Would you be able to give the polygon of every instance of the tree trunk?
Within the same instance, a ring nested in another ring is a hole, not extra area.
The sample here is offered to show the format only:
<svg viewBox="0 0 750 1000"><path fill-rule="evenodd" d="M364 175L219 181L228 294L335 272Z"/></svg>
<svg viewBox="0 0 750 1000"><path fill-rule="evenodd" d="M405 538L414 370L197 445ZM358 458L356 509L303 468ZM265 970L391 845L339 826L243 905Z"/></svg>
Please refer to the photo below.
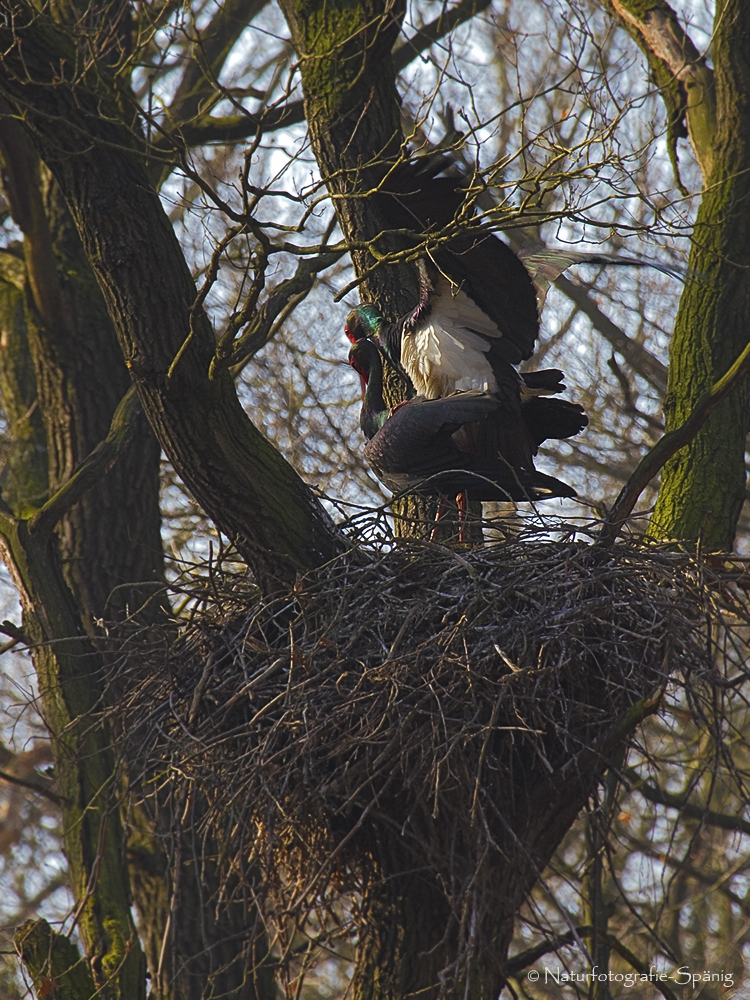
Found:
<svg viewBox="0 0 750 1000"><path fill-rule="evenodd" d="M47 499L48 485L46 436L37 397L36 382L29 348L24 306L25 268L23 258L4 250L0 255L0 326L3 338L0 353L0 402L8 424L8 439L5 443L5 466L0 475L0 490L5 501L17 517L29 514Z"/></svg>
<svg viewBox="0 0 750 1000"><path fill-rule="evenodd" d="M397 235L387 235L388 221L380 215L377 199L368 196L383 179L390 159L392 163L402 150L403 140L399 98L395 85L392 50L405 9L405 0L337 0L332 4L313 0L282 0L282 6L300 62L306 117L311 141L322 177L327 186L358 277L362 279L358 289L361 301L375 301L385 317L393 321L415 307L419 294L418 275L413 263L388 264L372 269L384 254L405 249L406 244ZM412 494L393 503L395 535L423 537L429 535L437 503ZM386 361L385 398L387 405L395 405L406 398L404 387ZM455 535L455 521L446 530Z"/></svg>
<svg viewBox="0 0 750 1000"><path fill-rule="evenodd" d="M37 403L46 427L49 487L53 492L60 488L83 460L106 435L115 410L131 383L105 306L60 192L16 122L6 119L0 126L0 150L5 166L5 188L15 220L23 232L27 281L26 324L34 366ZM164 580L159 508L159 448L150 428L143 420L131 450L60 521L58 528L65 577L76 599L86 629L93 635L97 618L116 622L129 613L140 623L162 617Z"/></svg>
<svg viewBox="0 0 750 1000"><path fill-rule="evenodd" d="M33 645L43 714L52 738L58 792L62 803L65 851L68 862L71 887L77 903L77 922L97 988L104 997L135 999L145 996L145 964L130 913L131 901L126 867L123 863L124 837L119 817L117 769L109 729L100 719L102 708L102 659L85 636L61 573L54 536L48 531L30 530L31 521L17 521L2 514L0 549L22 599L24 630Z"/></svg>
<svg viewBox="0 0 750 1000"><path fill-rule="evenodd" d="M28 921L19 927L14 937L14 942L20 956L30 973L38 998L52 997L56 1000L89 1000L98 994L88 966L81 961L77 948L66 936L54 933L45 920Z"/></svg>
<svg viewBox="0 0 750 1000"><path fill-rule="evenodd" d="M666 431L674 430L686 420L700 396L722 377L747 344L750 325L750 290L745 276L750 262L750 216L746 209L750 185L750 9L740 0L717 4L713 49L713 74L680 25L670 7L661 0L645 5L635 0L603 0L646 54L650 68L661 88L669 118L672 148L678 135L689 135L706 186L696 222L689 265L692 276L683 292L670 351L669 379L665 403ZM649 533L656 538L702 544L710 550L731 550L745 491L744 449L748 426L748 381L746 377L719 407L691 442L666 463Z"/></svg>
<svg viewBox="0 0 750 1000"><path fill-rule="evenodd" d="M750 8L739 0L731 0L717 7L714 47L717 112L717 129L711 145L713 163L698 214L689 265L696 278L688 283L682 297L670 353L670 376L665 406L667 431L683 423L702 393L723 375L746 346L750 327L750 287L746 278L750 264L750 214L746 208L750 199ZM701 543L710 550L731 550L745 492L745 440L749 429L747 376L720 406L691 443L666 464L650 531L651 536Z"/></svg>
<svg viewBox="0 0 750 1000"><path fill-rule="evenodd" d="M397 157L402 143L400 110L391 53L405 9L405 0L333 0L281 0L280 5L288 22L294 46L300 61L306 120L321 175L328 188L346 241L352 246L351 254L357 275L364 275L384 252L402 248L396 240L381 236L387 228L379 213L376 199L367 196L367 192L375 189L386 173L385 159ZM386 316L401 316L417 302L418 287L415 269L408 265L385 266L364 278L359 290L363 301L376 300Z"/></svg>
<svg viewBox="0 0 750 1000"><path fill-rule="evenodd" d="M0 123L0 146L4 162L4 184L16 221L24 233L25 259L5 253L0 264L7 279L0 287L6 344L0 358L3 405L15 429L5 494L18 515L30 517L47 496L47 462L45 424L52 445L49 465L53 491L63 487L84 459L106 437L113 412L131 382L105 305L60 192L18 124L8 118ZM159 447L146 419L136 411L128 432L129 444L115 464L95 480L58 522L57 541L64 575L87 631L96 637L98 618L108 620L110 636L126 614L128 629L166 619L159 511ZM189 864L179 879L179 907L196 918L169 922L173 906L168 859L156 827L162 809L152 795L140 808L126 802L128 858L140 929L156 996L192 1000L210 988L225 996L271 996L271 973L255 975L249 969L265 952L264 935L254 930L255 908L222 907L215 916L203 913L207 899L218 896L218 876L209 858L201 870ZM66 824L66 847L73 875L76 855L87 856L86 833L74 817ZM98 666L95 678L84 678L100 708L112 698ZM58 772L72 775L74 747L55 745ZM47 663L44 649L32 653L40 677L56 672L56 660ZM89 891L96 879L84 864L86 877L73 882L74 891ZM76 680L55 675L48 685L65 691ZM119 778L112 771L108 787L117 789ZM99 764L114 765L113 757L104 755ZM110 679L119 694L123 693L118 679ZM97 956L86 948L89 961Z"/></svg>
<svg viewBox="0 0 750 1000"><path fill-rule="evenodd" d="M358 923L359 944L351 992L356 1000L383 1000L418 994L426 1000L434 1000L439 991L439 975L447 962L447 951L450 943L447 937L451 919L450 909L440 888L431 882L429 874L392 877L383 870L375 874L363 898Z"/></svg>

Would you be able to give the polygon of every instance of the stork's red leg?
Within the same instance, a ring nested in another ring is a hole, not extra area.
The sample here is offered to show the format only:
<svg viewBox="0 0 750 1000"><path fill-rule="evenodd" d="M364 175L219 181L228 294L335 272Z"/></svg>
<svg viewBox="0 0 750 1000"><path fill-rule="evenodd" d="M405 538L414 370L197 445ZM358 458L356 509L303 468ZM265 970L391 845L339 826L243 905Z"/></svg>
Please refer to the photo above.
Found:
<svg viewBox="0 0 750 1000"><path fill-rule="evenodd" d="M439 529L439 523L445 514L447 505L447 497L441 494L439 496L437 513L436 514L433 528L430 535L430 541L436 541Z"/></svg>
<svg viewBox="0 0 750 1000"><path fill-rule="evenodd" d="M459 493L456 497L458 528L459 526L458 539L460 543L467 543L466 533L468 514L468 497L466 491Z"/></svg>

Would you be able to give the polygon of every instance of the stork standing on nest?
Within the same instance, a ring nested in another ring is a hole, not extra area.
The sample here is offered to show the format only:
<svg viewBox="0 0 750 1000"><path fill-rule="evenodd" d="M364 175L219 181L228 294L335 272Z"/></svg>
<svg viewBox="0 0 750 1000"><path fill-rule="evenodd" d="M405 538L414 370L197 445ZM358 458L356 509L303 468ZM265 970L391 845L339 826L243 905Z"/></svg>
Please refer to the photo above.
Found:
<svg viewBox="0 0 750 1000"><path fill-rule="evenodd" d="M538 307L551 280L573 263L611 263L654 267L674 275L672 268L615 255L551 251L526 255L526 263L539 276L536 285L526 264L496 234L470 224L468 230L448 235L420 260L420 296L416 307L394 323L387 323L375 305L367 302L351 311L346 321L345 334L354 345L366 338L376 342L387 358L407 377L424 401L436 400L457 392L472 391L491 395L497 402L474 430L470 453L482 468L496 468L502 461L529 490L536 472L532 460L540 441L550 437L566 438L578 433L588 421L576 404L540 398L561 392L563 375L558 369L519 374L514 366L532 356L539 327ZM376 196L382 214L392 229L417 233L434 233L451 226L459 216L466 197L465 179L435 176L450 162L445 157L396 165ZM554 433L549 433L553 420L560 421ZM408 420L414 428L416 407ZM518 499L540 499L527 493Z"/></svg>
<svg viewBox="0 0 750 1000"><path fill-rule="evenodd" d="M493 357L491 366L487 359L488 349L472 330L465 328L467 346L461 347L457 337L449 337L449 357L440 351L437 329L444 333L446 324L433 316L428 322L421 322L422 306L399 323L387 324L375 306L368 304L353 309L347 320L346 332L353 345L349 360L359 372L359 357L372 358L372 348L356 349L366 340L376 342L391 360L395 354L394 345L402 341L401 364L423 401L440 399L458 392L473 391L490 395L495 405L483 415L493 414L473 432L472 454L487 467L496 466L499 460L520 475L537 474L532 461L540 442L550 437L566 438L578 433L588 422L581 406L562 400L543 399L563 391L563 373L557 369L519 374L511 364L499 357ZM417 346L431 341L434 349L419 353ZM477 359L463 357L472 350ZM534 499L521 495L513 499ZM472 346L472 339L483 346ZM554 494L569 497L574 493Z"/></svg>
<svg viewBox="0 0 750 1000"><path fill-rule="evenodd" d="M495 473L495 481L504 483L502 494L484 497L472 491L473 499L542 499L531 483L537 473L532 462L536 447L522 414L522 406L536 394L560 392L562 373L555 370L524 381L513 366L531 357L539 326L536 292L528 271L509 247L492 233L476 232L453 235L420 260L420 298L415 308L395 323L386 323L376 306L366 303L349 313L344 331L354 345L366 338L374 340L392 364L403 373L426 402L469 390L492 396L496 403L473 401L471 405L484 408L471 429L466 415L452 431L439 432L430 441L429 452L434 462L436 448L444 445L449 464L456 461L454 436L460 427L464 455L471 454L474 465ZM396 166L377 197L382 216L391 228L422 233L448 227L460 211L466 195L455 178L434 176L449 162L440 158ZM428 427L427 414L457 413L464 404L452 403L446 408L415 406L369 448L368 460L381 479L387 474L391 488L396 484L387 466L393 461L397 440L399 461L411 463L417 482L426 471L416 454L424 444L423 432L410 449L403 446L404 435ZM465 510L469 499L459 490L451 490L444 475L445 492L457 495L460 512ZM579 432L583 425L579 407L567 435ZM573 496L575 492L565 487L546 496ZM441 499L438 518L445 506Z"/></svg>
<svg viewBox="0 0 750 1000"><path fill-rule="evenodd" d="M447 156L429 156L396 164L374 197L378 208L389 229L401 232L416 247L433 237L435 245L419 257L420 293L416 307L394 323L384 324L375 306L355 308L347 320L346 334L352 342L365 335L374 338L392 363L407 374L419 394L431 399L469 388L502 395L513 387L519 393L558 391L543 384L521 384L514 367L532 356L539 329L539 311L550 283L571 265L585 263L651 267L678 278L685 277L676 268L619 254L539 248L539 252L521 251L518 255L501 239L465 211L470 182L466 177L436 176L453 165ZM459 231L462 213L468 217Z"/></svg>
<svg viewBox="0 0 750 1000"><path fill-rule="evenodd" d="M528 464L514 466L499 453L489 454L481 446L483 427L502 406L496 395L473 389L438 398L416 397L391 409L383 402L382 364L379 350L371 340L364 338L354 343L349 353L349 361L361 377L364 393L360 423L368 443L365 448L365 458L379 479L394 493L411 491L444 495L466 495L473 500L538 500L575 496L575 491L565 483L535 470L531 458L543 440L570 436L586 426L587 419L580 406L563 400L538 400L542 408L530 401L522 431L529 458Z"/></svg>

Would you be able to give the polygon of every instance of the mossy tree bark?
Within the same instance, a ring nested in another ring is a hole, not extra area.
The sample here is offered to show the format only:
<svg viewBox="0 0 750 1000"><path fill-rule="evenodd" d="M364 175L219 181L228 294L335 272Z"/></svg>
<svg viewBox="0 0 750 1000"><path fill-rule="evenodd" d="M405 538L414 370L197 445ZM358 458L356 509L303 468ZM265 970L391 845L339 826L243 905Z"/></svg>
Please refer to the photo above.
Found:
<svg viewBox="0 0 750 1000"><path fill-rule="evenodd" d="M33 646L43 715L52 737L56 769L56 782L63 808L64 847L68 861L71 888L77 903L77 922L97 989L106 997L145 997L145 965L130 911L131 900L124 855L125 839L119 817L117 766L108 728L97 722L103 707L101 699L101 657L84 632L70 593L63 578L53 527L33 518L17 520L4 512L0 517L0 549L22 600L24 631ZM34 975L48 974L43 968L34 970Z"/></svg>
<svg viewBox="0 0 750 1000"><path fill-rule="evenodd" d="M312 145L324 182L331 193L338 218L358 275L365 275L381 255L400 248L397 242L381 235L388 228L379 214L376 199L367 196L385 176L387 159L397 157L402 144L400 110L391 53L405 9L405 0L334 0L281 0L281 7L288 22L293 43L300 62L306 116ZM386 315L399 316L414 306L418 289L415 269L407 264L382 267L363 279L359 292L364 300L377 300Z"/></svg>
<svg viewBox="0 0 750 1000"><path fill-rule="evenodd" d="M126 611L144 612L144 588L163 587L158 500L158 456L150 429L142 416L128 431L129 444L117 465L90 485L77 504L65 505L45 527L33 519L49 492L61 488L87 455L105 436L127 377L113 333L62 203L17 124L6 117L0 124L0 154L5 192L24 239L22 257L4 256L4 350L2 356L2 407L14 427L10 483L4 484L3 497L20 520L9 517L3 526L4 555L22 596L25 629L31 640L44 716L49 725L62 804L64 838L71 888L81 909L82 937L94 980L107 996L145 993L141 952L131 918L124 831L119 821L118 770L109 728L99 720L106 699L101 656L82 634L94 634L96 618L120 619ZM82 978L61 973L59 956L70 952L56 937L48 960L29 967L35 980L59 982L66 995L81 996ZM52 934L41 925L24 937L23 952L38 934Z"/></svg>
<svg viewBox="0 0 750 1000"><path fill-rule="evenodd" d="M281 0L280 4L289 25L292 41L300 61L306 121L321 175L330 195L360 283L358 291L362 301L376 301L386 319L394 320L413 308L419 297L418 275L413 263L388 264L372 269L386 254L405 249L405 244L394 234L388 234L388 222L380 215L377 199L369 196L383 179L387 169L402 150L403 134L392 51L406 7L405 0L338 0L332 3L321 0ZM424 537L434 516L436 505L416 496L406 496L394 503L394 528L397 535ZM403 383L391 372L385 387L386 402L391 406L406 399Z"/></svg>
<svg viewBox="0 0 750 1000"><path fill-rule="evenodd" d="M16 947L21 958L29 971L38 998L53 997L57 1000L86 1000L96 995L96 986L88 966L82 962L74 944L66 936L54 934L45 921L28 921L17 930L14 938Z"/></svg>
<svg viewBox="0 0 750 1000"><path fill-rule="evenodd" d="M747 345L750 326L750 288L747 281L750 251L750 82L750 8L739 0L717 3L713 48L713 73L681 27L672 9L661 0L612 0L605 4L620 20L646 54L650 68L663 90L673 135L688 134L704 178L704 192L696 223L689 266L695 277L687 283L680 303L671 349L665 412L667 432L682 425L703 393L721 378ZM652 537L691 543L701 542L708 550L731 550L745 491L745 442L748 429L748 381L746 377L719 407L689 445L680 450L664 467L657 503L648 531Z"/></svg>
<svg viewBox="0 0 750 1000"><path fill-rule="evenodd" d="M20 252L2 251L0 255L0 328L2 332L0 355L0 401L8 426L5 450L6 463L0 478L0 491L5 502L16 516L23 516L31 512L44 502L48 494L46 434L37 400L36 383L29 346L24 304L26 273L24 261Z"/></svg>
<svg viewBox="0 0 750 1000"><path fill-rule="evenodd" d="M46 429L48 488L53 492L61 487L79 464L107 434L114 411L131 384L104 302L57 184L41 162L19 124L7 118L0 125L0 153L4 166L4 187L14 219L24 234L25 273L25 323L33 367L36 404ZM134 447L64 515L58 526L63 569L87 630L93 635L97 618L115 622L128 613L140 624L162 615L164 580L159 508L159 446L146 421L140 422Z"/></svg>

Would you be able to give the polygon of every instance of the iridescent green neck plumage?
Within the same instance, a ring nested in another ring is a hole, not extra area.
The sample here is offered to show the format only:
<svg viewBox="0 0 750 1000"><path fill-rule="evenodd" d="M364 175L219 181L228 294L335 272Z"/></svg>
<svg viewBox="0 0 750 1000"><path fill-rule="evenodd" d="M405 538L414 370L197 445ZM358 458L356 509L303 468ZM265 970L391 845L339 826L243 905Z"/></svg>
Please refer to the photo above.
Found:
<svg viewBox="0 0 750 1000"><path fill-rule="evenodd" d="M384 323L383 316L375 305L371 303L365 303L352 310L346 323L359 334L356 339L360 339L360 337L366 337L370 338L377 337Z"/></svg>

